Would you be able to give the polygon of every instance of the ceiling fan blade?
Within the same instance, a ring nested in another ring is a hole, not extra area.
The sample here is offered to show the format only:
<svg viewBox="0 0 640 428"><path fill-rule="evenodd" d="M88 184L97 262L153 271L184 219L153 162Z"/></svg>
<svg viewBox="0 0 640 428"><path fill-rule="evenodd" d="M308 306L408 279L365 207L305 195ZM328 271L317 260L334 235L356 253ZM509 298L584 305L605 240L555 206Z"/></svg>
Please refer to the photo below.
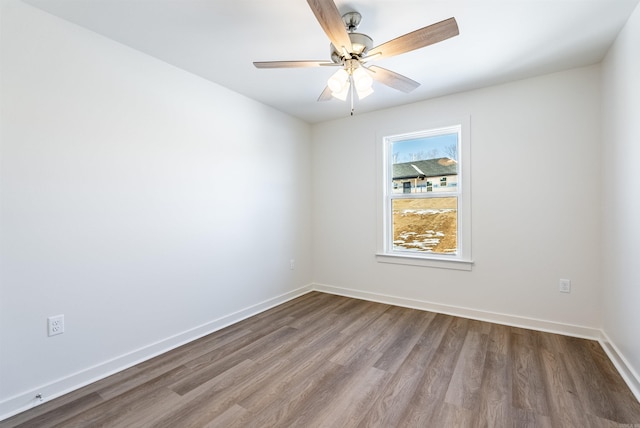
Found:
<svg viewBox="0 0 640 428"><path fill-rule="evenodd" d="M334 46L341 52L346 49L347 53L352 52L352 44L339 11L333 0L307 0L308 3L318 21L326 34Z"/></svg>
<svg viewBox="0 0 640 428"><path fill-rule="evenodd" d="M378 59L384 58L400 54L424 47L447 39L459 35L459 30L455 18L450 18L442 21L406 34L397 38L382 44L373 48L367 53L367 57Z"/></svg>
<svg viewBox="0 0 640 428"><path fill-rule="evenodd" d="M374 73L370 73L374 79L392 88L408 93L420 86L421 84L409 78L389 70L376 66L369 66L367 69Z"/></svg>
<svg viewBox="0 0 640 428"><path fill-rule="evenodd" d="M324 101L328 101L332 99L333 98L331 89L327 86L326 86L322 93L320 95L317 101L321 102Z"/></svg>
<svg viewBox="0 0 640 428"><path fill-rule="evenodd" d="M314 67L336 65L335 63L327 61L303 60L299 61L275 61L253 62L254 66L257 68L301 68Z"/></svg>

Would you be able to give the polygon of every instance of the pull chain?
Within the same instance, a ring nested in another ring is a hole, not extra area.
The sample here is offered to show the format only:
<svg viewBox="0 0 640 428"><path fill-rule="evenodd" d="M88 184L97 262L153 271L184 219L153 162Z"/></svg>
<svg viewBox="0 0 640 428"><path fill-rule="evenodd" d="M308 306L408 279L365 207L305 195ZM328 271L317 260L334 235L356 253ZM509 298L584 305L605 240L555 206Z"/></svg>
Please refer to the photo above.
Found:
<svg viewBox="0 0 640 428"><path fill-rule="evenodd" d="M350 96L351 108L350 115L353 116L354 114L354 83L353 78L350 74L349 78L350 82Z"/></svg>

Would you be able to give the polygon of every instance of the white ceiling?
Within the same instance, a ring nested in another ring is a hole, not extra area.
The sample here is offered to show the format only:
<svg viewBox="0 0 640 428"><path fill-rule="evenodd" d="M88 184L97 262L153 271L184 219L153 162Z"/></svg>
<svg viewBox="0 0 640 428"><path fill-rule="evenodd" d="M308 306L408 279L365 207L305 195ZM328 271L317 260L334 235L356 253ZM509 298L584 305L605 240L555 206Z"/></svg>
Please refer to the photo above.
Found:
<svg viewBox="0 0 640 428"><path fill-rule="evenodd" d="M306 2L299 0L24 0L30 4L72 22L311 123L348 116L349 104L338 100L321 103L316 101L334 68L256 69L251 61L312 59L329 60L329 42ZM393 70L421 83L420 87L409 95L374 83L375 93L362 101L356 101L356 113L371 111L480 87L599 62L632 12L639 0L367 0L350 1L336 0L340 13L354 10L362 13L363 19L358 31L369 35L377 45L411 31L453 16L458 22L460 35L435 45L376 62L380 66Z"/></svg>

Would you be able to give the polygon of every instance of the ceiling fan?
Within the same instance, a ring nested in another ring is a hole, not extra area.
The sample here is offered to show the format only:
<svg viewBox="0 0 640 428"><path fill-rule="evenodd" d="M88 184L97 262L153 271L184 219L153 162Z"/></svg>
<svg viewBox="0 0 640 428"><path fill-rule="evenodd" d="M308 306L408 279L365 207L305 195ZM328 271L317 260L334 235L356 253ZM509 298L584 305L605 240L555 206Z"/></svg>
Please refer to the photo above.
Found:
<svg viewBox="0 0 640 428"><path fill-rule="evenodd" d="M351 95L351 115L353 115L353 104L354 88L360 100L373 92L372 84L375 80L392 88L408 93L417 88L421 84L405 76L375 65L367 66L368 61L386 58L428 46L458 35L459 31L455 18L450 18L414 31L374 47L372 38L364 34L355 32L360 24L361 16L358 12L349 12L341 16L333 0L307 0L316 18L331 42L330 61L322 60L273 61L253 62L256 68L295 68L332 66L341 67L329 79L326 87L317 100L326 101L335 97L344 101Z"/></svg>

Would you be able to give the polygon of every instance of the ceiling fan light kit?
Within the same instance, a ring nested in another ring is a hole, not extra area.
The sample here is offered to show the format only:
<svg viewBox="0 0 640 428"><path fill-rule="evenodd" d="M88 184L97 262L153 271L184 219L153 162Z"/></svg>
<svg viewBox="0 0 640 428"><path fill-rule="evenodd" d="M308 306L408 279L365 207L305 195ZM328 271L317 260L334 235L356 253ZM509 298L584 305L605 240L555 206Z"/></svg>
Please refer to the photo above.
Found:
<svg viewBox="0 0 640 428"><path fill-rule="evenodd" d="M382 44L374 47L372 38L367 35L355 32L360 24L362 16L357 12L348 12L341 16L333 0L306 0L331 43L330 48L330 61L313 60L253 62L256 68L293 68L327 66L338 66L342 67L328 79L327 86L321 94L317 101L325 101L335 98L345 101L351 95L351 116L354 110L353 105L354 91L360 100L373 93L372 85L374 80L397 90L408 93L417 88L420 84L404 76L378 66L365 66L369 61L390 57L431 45L458 35L459 31L455 18L451 18L414 31Z"/></svg>
<svg viewBox="0 0 640 428"><path fill-rule="evenodd" d="M346 61L344 67L335 72L328 80L327 85L332 93L332 97L345 101L352 85L355 89L360 100L374 92L372 86L373 80L368 71L356 61L352 59Z"/></svg>

